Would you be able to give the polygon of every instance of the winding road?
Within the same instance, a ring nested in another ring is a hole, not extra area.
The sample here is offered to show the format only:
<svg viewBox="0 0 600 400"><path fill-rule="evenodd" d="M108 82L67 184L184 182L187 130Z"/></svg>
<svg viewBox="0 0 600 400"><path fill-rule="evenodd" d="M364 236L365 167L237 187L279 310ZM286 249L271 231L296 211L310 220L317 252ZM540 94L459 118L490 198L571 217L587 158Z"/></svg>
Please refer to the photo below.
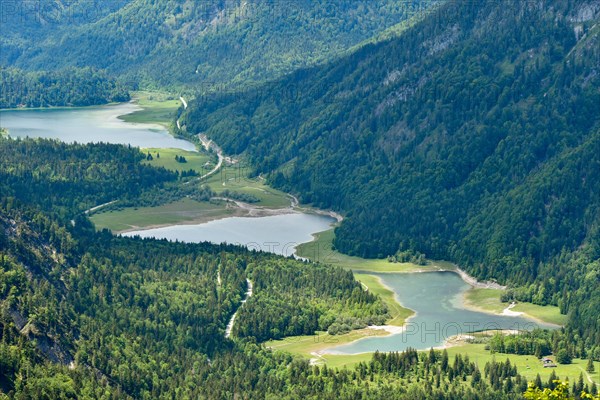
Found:
<svg viewBox="0 0 600 400"><path fill-rule="evenodd" d="M91 208L83 212L86 214L89 214L96 211L100 209L108 206L113 204L117 202L119 200L113 200L115 201L108 202Z"/></svg>
<svg viewBox="0 0 600 400"><path fill-rule="evenodd" d="M188 105L185 99L181 96L180 95L180 100L182 103L184 107L184 109L185 111L188 107ZM179 118L176 121L177 127L180 131L181 130L181 126Z"/></svg>
<svg viewBox="0 0 600 400"><path fill-rule="evenodd" d="M188 105L185 99L181 96L180 95L180 99L183 104L184 108L184 110L188 108Z"/></svg>
<svg viewBox="0 0 600 400"><path fill-rule="evenodd" d="M184 185L188 185L192 182L197 181L201 181L213 175L218 172L221 168L225 159L222 151L220 147L216 145L213 141L208 139L203 135L197 135L202 144L204 148L208 151L212 148L217 154L218 158L218 162L216 166L210 171L195 179L185 182Z"/></svg>
<svg viewBox="0 0 600 400"><path fill-rule="evenodd" d="M197 135L206 151L210 151L212 148L217 154L218 158L218 162L216 166L209 172L205 174L198 178L198 180L202 180L218 172L222 166L223 162L225 158L223 155L222 149L211 140L204 135Z"/></svg>
<svg viewBox="0 0 600 400"><path fill-rule="evenodd" d="M247 283L247 291L245 295L245 297L241 302L240 306L232 316L226 328L225 337L230 339L236 316L241 308L253 294L253 287L252 282L248 279L246 279Z"/></svg>

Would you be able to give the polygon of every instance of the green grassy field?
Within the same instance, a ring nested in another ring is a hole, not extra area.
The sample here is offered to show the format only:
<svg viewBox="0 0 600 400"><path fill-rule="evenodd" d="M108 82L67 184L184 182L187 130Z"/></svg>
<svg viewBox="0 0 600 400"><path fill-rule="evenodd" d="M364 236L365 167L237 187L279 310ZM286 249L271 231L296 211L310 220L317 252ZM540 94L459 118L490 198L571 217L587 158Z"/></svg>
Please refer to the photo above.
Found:
<svg viewBox="0 0 600 400"><path fill-rule="evenodd" d="M380 296L387 306L391 317L386 323L389 325L399 326L403 326L407 319L415 313L412 310L402 307L396 300L394 292L385 287L376 276L364 274L355 273L355 278L368 288L368 290L372 293Z"/></svg>
<svg viewBox="0 0 600 400"><path fill-rule="evenodd" d="M98 229L106 228L116 232L162 225L194 222L198 223L207 222L211 220L243 214L243 210L237 210L224 202L217 204L206 202L199 202L187 199L156 207L132 207L120 210L94 214L90 217ZM228 181L225 187L219 183L218 177L210 177L208 183L218 195L227 189L243 193L251 193L261 200L252 206L268 208L284 208L290 206L290 199L282 192L270 188L260 181L256 180L242 179L236 182ZM188 153L174 149L159 149L161 156L158 160L155 156L155 150L151 149L154 159L153 161L143 161L152 165L173 169L177 167L174 157L175 154L183 155ZM202 165L203 161L208 159L209 155L198 154L192 157L185 156L188 160L183 169L188 169L193 165Z"/></svg>
<svg viewBox="0 0 600 400"><path fill-rule="evenodd" d="M161 225L174 224L196 221L208 220L225 217L233 214L234 210L225 208L223 205L214 204L206 202L199 202L189 199L184 199L179 201L158 207L150 207L128 208L121 210L94 214L90 217L97 229L107 228L115 232Z"/></svg>
<svg viewBox="0 0 600 400"><path fill-rule="evenodd" d="M500 313L509 305L500 301L501 290L492 289L479 289L473 288L466 293L465 298L465 305L471 308L479 309L484 311L496 313ZM524 312L527 316L549 323L559 325L565 325L568 316L560 314L559 308L554 306L541 306L529 303L519 303L511 310L517 312Z"/></svg>
<svg viewBox="0 0 600 400"><path fill-rule="evenodd" d="M383 330L363 329L356 330L346 334L333 336L325 332L318 332L314 335L310 335L289 337L281 340L274 340L263 343L268 347L280 351L284 351L309 358L318 358L329 366L330 359L336 359L340 360L345 357L355 357L353 356L341 356L323 355L319 356L312 354L331 347L346 344L365 337L372 336L382 336L386 334ZM366 358L371 359L371 354L365 354Z"/></svg>
<svg viewBox="0 0 600 400"><path fill-rule="evenodd" d="M512 364L516 365L519 373L529 381L533 381L539 372L542 381L546 382L549 378L553 370L562 379L567 379L572 382L578 379L580 374L583 373L584 383L590 383L590 379L600 386L600 362L595 362L595 372L592 374L585 373L588 360L574 359L572 364L564 365L560 364L555 368L544 368L541 363L535 356L525 355L492 354L486 349L484 344L466 344L448 348L451 363L457 354L463 355L468 354L471 361L475 362L482 371L487 362L494 361L503 361L509 358ZM367 362L372 358L372 354L368 353L353 355L321 355L322 362L326 362L328 367L339 368L352 368L360 362ZM299 351L291 351L294 353L301 354L301 345L297 345Z"/></svg>
<svg viewBox="0 0 600 400"><path fill-rule="evenodd" d="M244 214L244 210L232 208L231 204L223 202L217 204L185 200L156 207L133 207L120 210L94 214L91 218L98 229L106 228L116 232L121 232L127 230L182 223L201 223L216 219ZM233 167L226 167L223 173L218 172L203 182L213 189L218 196L226 189L237 192L251 194L261 200L251 206L273 209L290 207L291 199L284 193L269 187L261 180L247 178ZM206 162L210 162L210 171L216 164L213 154L188 152L176 149L143 149L152 154L154 160L145 160L144 163L155 166L179 171L193 169L201 174L207 173ZM182 164L175 161L175 155L182 155L187 158L188 163ZM155 156L158 151L160 158Z"/></svg>
<svg viewBox="0 0 600 400"><path fill-rule="evenodd" d="M248 178L248 170L242 166L233 165L231 166L225 166L217 173L207 178L206 183L209 187L219 195L225 190L235 191L235 192L253 195L259 199L260 203L254 203L254 205L273 209L290 207L291 201L285 193L270 187L262 180L257 178Z"/></svg>
<svg viewBox="0 0 600 400"><path fill-rule="evenodd" d="M199 202L188 199L183 200L156 207L131 207L120 210L98 213L91 216L91 220L95 223L97 229L109 229L114 232L121 232L127 230L172 224L186 223L201 223L221 218L244 215L244 210L235 208L224 202ZM257 197L261 198L261 202L252 204L256 206L270 208L283 208L285 199L273 194L267 193ZM273 207L274 203L280 207Z"/></svg>
<svg viewBox="0 0 600 400"><path fill-rule="evenodd" d="M494 359L497 361L503 361L509 358L512 364L516 365L520 374L530 380L534 380L537 374L539 373L543 381L547 381L553 369L561 379L569 378L570 383L578 379L580 374L583 373L585 383L589 383L585 370L588 360L574 359L572 364L564 365L560 364L555 368L544 368L541 363L535 356L529 355L524 355L502 354L500 353L492 354L486 349L484 344L465 344L463 345L449 348L448 353L452 357L458 354L468 354L470 359L478 364L481 369L485 366L485 363ZM595 373L590 378L600 385L600 362L595 362Z"/></svg>
<svg viewBox="0 0 600 400"><path fill-rule="evenodd" d="M297 248L297 254L302 257L308 258L314 261L336 265L357 271L382 273L415 272L440 269L432 265L422 266L410 263L392 263L387 261L387 259L367 259L346 255L332 249L332 244L334 237L334 230L333 229L316 234L313 242L302 244Z"/></svg>
<svg viewBox="0 0 600 400"><path fill-rule="evenodd" d="M136 104L144 109L122 116L118 117L126 122L135 123L152 123L159 124L168 128L174 119L176 110L180 107L181 103L176 96L158 92L147 92L142 91L138 92L134 92L132 96Z"/></svg>
<svg viewBox="0 0 600 400"><path fill-rule="evenodd" d="M150 153L154 159L150 160L144 160L142 163L156 167L162 167L174 171L187 171L191 169L195 171L201 176L211 170L215 167L217 161L215 156L202 151L203 152L195 152L178 149L167 149L145 148L141 150L145 153ZM188 161L185 163L180 163L175 160L175 156L183 156Z"/></svg>

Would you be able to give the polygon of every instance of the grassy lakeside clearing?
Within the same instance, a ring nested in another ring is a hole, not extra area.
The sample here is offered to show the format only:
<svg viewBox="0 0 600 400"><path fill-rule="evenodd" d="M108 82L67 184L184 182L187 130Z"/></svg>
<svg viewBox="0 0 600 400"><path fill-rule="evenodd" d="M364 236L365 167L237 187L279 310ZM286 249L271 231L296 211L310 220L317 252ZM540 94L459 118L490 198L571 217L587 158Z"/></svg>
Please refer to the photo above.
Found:
<svg viewBox="0 0 600 400"><path fill-rule="evenodd" d="M387 288L378 277L372 275L355 273L354 275L356 279L372 293L380 296L387 306L391 318L385 322L389 325L397 326L401 327L405 324L406 320L414 314L412 310L402 307L396 298L394 292Z"/></svg>
<svg viewBox="0 0 600 400"><path fill-rule="evenodd" d="M555 368L544 368L541 362L532 355L524 355L504 354L500 353L492 354L485 348L485 344L464 344L447 348L451 365L458 353L462 356L468 355L471 361L475 362L482 371L486 363L493 360L498 361L503 361L508 358L512 364L517 366L518 373L525 377L528 381L533 381L539 373L543 382L547 382L553 370L562 379L568 379L571 383L579 379L580 374L583 374L584 379L584 383L591 384L590 380L600 386L600 362L594 362L596 372L590 374L585 371L588 360L574 359L572 363L566 365L560 364ZM361 362L366 362L370 361L372 357L372 353L364 353L353 355L322 355L318 357L312 356L326 363L328 367L337 368L352 368ZM301 352L295 352L297 355Z"/></svg>
<svg viewBox="0 0 600 400"><path fill-rule="evenodd" d="M198 202L194 200L186 198L176 202L156 207L147 207L131 208L94 214L90 218L95 225L97 229L108 229L116 233L144 228L148 228L173 224L192 223L197 223L206 222L212 220L236 215L236 210L223 204L215 204L207 202Z"/></svg>
<svg viewBox="0 0 600 400"><path fill-rule="evenodd" d="M321 355L319 352L331 347L346 344L365 337L374 336L384 336L388 334L385 331L372 329L360 329L341 335L330 335L326 332L318 332L314 335L294 336L279 340L272 340L264 343L264 345L274 350L287 352L324 362L329 366L329 360L342 357L355 357L353 356L336 356L325 354ZM361 355L366 357L366 359L371 359L371 354L366 353Z"/></svg>
<svg viewBox="0 0 600 400"><path fill-rule="evenodd" d="M471 309L499 314L509 305L500 301L500 290L493 289L471 288L465 295L465 306ZM510 310L516 312L522 312L527 316L540 321L552 324L563 325L567 322L567 316L560 313L559 307L553 306L541 306L529 303L518 303Z"/></svg>
<svg viewBox="0 0 600 400"><path fill-rule="evenodd" d="M284 208L290 207L291 201L287 194L281 191L272 188L267 185L264 180L257 178L247 178L248 172L243 166L234 164L225 166L217 173L207 178L205 182L217 195L221 195L226 190L244 194L251 195L259 199L258 203L252 205L273 209Z"/></svg>
<svg viewBox="0 0 600 400"><path fill-rule="evenodd" d="M343 254L333 249L333 241L335 234L333 229L317 233L314 241L300 245L297 249L297 254L310 260L335 265L361 272L388 273L412 272L435 271L440 269L436 266L432 265L421 266L410 263L392 263L385 259L365 259Z"/></svg>
<svg viewBox="0 0 600 400"><path fill-rule="evenodd" d="M192 170L201 175L213 169L216 164L216 158L214 155L203 152L195 152L178 149L145 148L141 150L145 153L150 153L152 157L152 160L145 159L142 163L156 167L163 167L169 170L180 172ZM184 163L176 161L176 156L185 158L186 162Z"/></svg>
<svg viewBox="0 0 600 400"><path fill-rule="evenodd" d="M150 123L159 124L169 129L174 119L176 110L181 106L181 102L176 96L164 93L158 92L139 91L132 94L133 101L143 109L126 115L120 116L119 119L131 123Z"/></svg>
<svg viewBox="0 0 600 400"><path fill-rule="evenodd" d="M530 381L534 380L539 372L543 382L547 382L553 370L562 379L568 378L571 383L577 380L582 372L583 374L585 383L590 383L588 377L600 385L600 362L595 362L595 373L592 375L585 372L588 360L577 359L573 359L572 364L560 364L555 368L544 368L539 360L534 355L523 355L505 354L501 353L491 354L490 351L485 349L485 344L466 344L448 348L448 351L451 362L457 354L468 354L470 359L478 364L480 369L484 369L485 363L494 360L499 361L503 361L508 358L512 364L516 365L519 373Z"/></svg>
<svg viewBox="0 0 600 400"><path fill-rule="evenodd" d="M155 207L133 207L117 210L97 213L91 216L91 220L95 223L97 229L108 229L116 233L138 229L151 228L173 224L198 224L229 217L242 216L249 216L260 213L261 209L284 209L290 207L290 200L285 193L271 189L258 180L242 179L234 183L230 182L225 186L218 183L220 174L218 173L206 182L220 197L225 189L241 193L251 193L261 201L251 205L246 209L236 207L233 203L222 201L198 202L190 199L186 199ZM174 154L184 154L185 152L178 150L173 150L173 155L163 149L158 149L161 155L160 160L155 158L151 161L143 161L158 166L157 162L167 158L172 158L174 163ZM203 155L199 154L197 164L201 164ZM192 164L189 158L188 163L184 165L183 170L190 169L184 166ZM160 166L168 167L168 163Z"/></svg>

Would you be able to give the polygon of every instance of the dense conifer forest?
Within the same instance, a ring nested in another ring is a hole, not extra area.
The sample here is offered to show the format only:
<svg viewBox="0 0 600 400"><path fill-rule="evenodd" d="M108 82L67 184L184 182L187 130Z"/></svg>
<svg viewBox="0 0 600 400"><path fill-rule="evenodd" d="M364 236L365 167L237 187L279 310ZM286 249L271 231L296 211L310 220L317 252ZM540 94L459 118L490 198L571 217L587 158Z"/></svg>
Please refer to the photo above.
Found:
<svg viewBox="0 0 600 400"><path fill-rule="evenodd" d="M191 379L211 364L210 357L226 357L236 346L224 337L225 325L242 300L247 278L254 280L256 294L247 304L248 310L256 310L261 319L241 316L237 322L235 336L254 342L300 333L312 334L318 329L327 330L330 325L353 319L364 326L372 319L385 320L386 308L378 298L365 292L350 272L331 267L312 265L268 254L257 253L231 246L197 245L115 237L108 231L96 233L83 211L91 205L117 198L132 198L176 178L173 173L140 164L144 156L139 150L115 145L68 145L53 141L0 139L1 206L0 235L2 322L2 385L4 391L17 397L50 398L64 389L70 394L93 388L79 387L73 380L81 374L97 385L96 378L115 389L112 395L126 395L136 398L152 398L170 393L186 379ZM76 372L57 376L54 381L46 382L48 370L61 369L59 365L75 367ZM292 297L303 307L287 307ZM43 357L49 361L45 368L39 361ZM287 330L276 331L282 324Z"/></svg>
<svg viewBox="0 0 600 400"><path fill-rule="evenodd" d="M0 108L96 105L130 100L129 90L161 89L190 99L171 123L173 133L197 143L201 132L221 146L227 155L249 161L252 176L264 177L270 185L298 197L302 203L342 213L345 220L336 228L333 248L348 255L424 265L432 258L452 261L477 278L507 285L501 300L556 306L569 318L564 328L482 338L493 360L484 362L443 350L376 353L351 368L337 369L264 346L265 341L324 332L335 335L389 321L388 303L355 280L352 271L222 244L195 244L116 236L107 230L97 231L88 218L94 207L116 208L165 205L184 199L208 202L216 193L190 172L179 173L143 163L151 155L129 146L105 144L67 144L51 140L13 139L0 130L0 399L429 399L433 400L600 399L598 388L589 377L600 357L600 5L594 0L494 1L318 1L56 0L26 0L18 2L0 1ZM541 358L550 354L562 365L576 358L589 360L578 381L563 382L558 374L527 380L509 358L514 355ZM260 197L227 189L220 196L256 204ZM254 294L243 302L250 281ZM230 338L226 326L236 314Z"/></svg>
<svg viewBox="0 0 600 400"><path fill-rule="evenodd" d="M343 252L364 257L383 258L407 251L425 254L428 258L453 260L480 279L492 279L512 286L512 299L558 306L569 316L572 335L583 338L589 348L600 346L599 208L600 176L600 33L597 7L589 2L498 3L496 2L449 2L390 41L365 46L351 55L324 66L302 70L260 88L231 95L199 98L182 116L188 132L204 132L231 153L245 153L251 160L257 173L269 173L272 185L297 194L301 201L342 211L347 218L336 231L335 248Z"/></svg>
<svg viewBox="0 0 600 400"><path fill-rule="evenodd" d="M52 141L0 139L5 156L0 163L2 197L0 203L0 364L0 392L17 399L94 398L228 398L239 395L245 398L341 398L508 399L519 398L528 386L509 361L477 365L464 356L450 359L445 351L375 354L371 361L343 371L311 365L306 360L270 351L255 343L268 339L329 329L334 325L352 324L353 328L384 321L387 309L377 297L365 291L349 271L224 245L171 243L162 241L115 237L107 231L97 232L82 212L88 205L118 196L129 197L173 179L173 174L140 164L144 153L118 145L67 145ZM224 338L225 326L246 291L246 279L253 280L255 294L242 309L234 329L234 341ZM134 175L111 173L122 169L137 171ZM554 388L555 382L539 383L540 388ZM70 193L69 200L60 202L62 193ZM596 388L582 385L591 394Z"/></svg>
<svg viewBox="0 0 600 400"><path fill-rule="evenodd" d="M105 70L124 77L134 86L167 87L187 92L217 92L269 80L302 67L322 62L422 12L435 1L400 2L388 0L325 1L321 0L274 1L252 0L209 0L196 2L183 0L119 0L115 1L85 0L26 0L9 3L3 10L3 34L0 38L0 65L9 65L30 70L54 70L83 65Z"/></svg>
<svg viewBox="0 0 600 400"><path fill-rule="evenodd" d="M69 68L55 72L26 72L22 70L11 68L0 68L0 108L67 106L82 106L99 105L114 102L123 102L131 100L127 89L113 78L109 78L106 73L87 68Z"/></svg>

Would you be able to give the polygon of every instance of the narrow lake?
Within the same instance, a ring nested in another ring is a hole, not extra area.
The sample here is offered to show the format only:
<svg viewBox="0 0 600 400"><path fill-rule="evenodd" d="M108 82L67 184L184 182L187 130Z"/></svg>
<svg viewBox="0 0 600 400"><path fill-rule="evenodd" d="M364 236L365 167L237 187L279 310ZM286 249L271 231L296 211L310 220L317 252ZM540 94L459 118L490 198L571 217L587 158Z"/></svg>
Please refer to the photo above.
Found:
<svg viewBox="0 0 600 400"><path fill-rule="evenodd" d="M250 249L266 251L286 256L294 254L296 245L314 240L312 234L329 229L336 220L330 217L312 214L295 213L255 218L245 217L234 217L217 220L202 224L194 225L178 225L147 230L129 232L123 235L131 237L138 235L146 238L169 239L167 240L195 243L207 241L218 244L223 243L234 244L246 246Z"/></svg>
<svg viewBox="0 0 600 400"><path fill-rule="evenodd" d="M463 294L471 287L455 272L427 272L425 273L405 273L371 274L377 276L396 294L396 298L403 306L417 312L406 324L405 332L386 336L371 336L348 344L330 348L326 353L333 354L354 354L377 351L403 351L410 347L419 350L442 346L447 338L457 335L464 336L476 331L500 329L523 330L530 330L536 327L546 326L520 316L514 317L489 314L465 309L462 303Z"/></svg>
<svg viewBox="0 0 600 400"><path fill-rule="evenodd" d="M117 144L129 144L136 147L157 148L175 148L194 151L195 147L192 143L172 137L165 128L159 125L149 124L138 124L126 123L117 117L142 109L133 103L123 103L121 104L80 108L67 108L24 110L0 110L0 126L7 129L12 137L51 138L70 143L75 142L82 143L103 142Z"/></svg>

